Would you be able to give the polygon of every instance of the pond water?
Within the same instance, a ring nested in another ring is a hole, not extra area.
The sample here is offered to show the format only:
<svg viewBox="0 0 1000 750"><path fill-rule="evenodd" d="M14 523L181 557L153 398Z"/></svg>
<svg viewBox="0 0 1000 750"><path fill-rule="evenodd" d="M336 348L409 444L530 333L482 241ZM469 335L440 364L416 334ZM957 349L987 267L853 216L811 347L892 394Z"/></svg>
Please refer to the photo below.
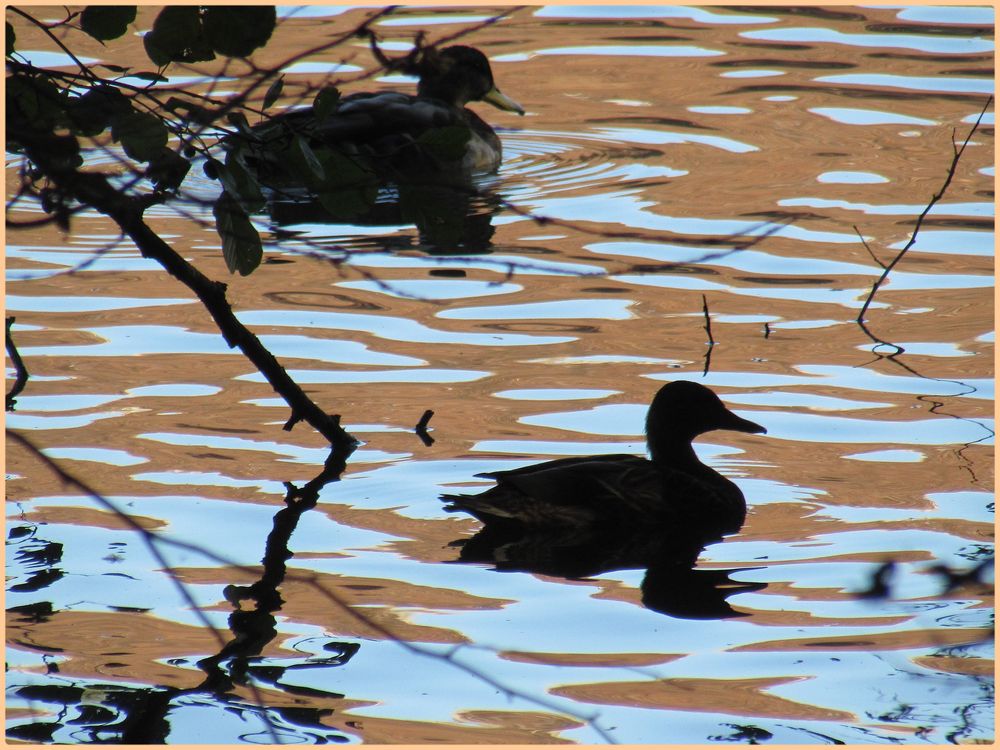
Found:
<svg viewBox="0 0 1000 750"><path fill-rule="evenodd" d="M207 275L226 282L234 309L317 403L362 441L339 481L326 481L324 440L304 424L284 432L289 410L242 355L228 348L198 301L94 212L75 216L69 235L49 226L7 233L7 315L30 378L6 424L133 519L133 526L7 437L7 720L9 736L38 741L477 743L940 743L993 739L992 579L948 582L935 565L968 572L993 555L993 107L970 139L946 192L869 306L866 330L855 322L874 282L907 241L994 88L991 7L780 7L536 6L523 8L401 8L375 25L388 50L405 49L420 29L433 41L507 14L461 39L489 55L498 85L528 111L523 117L472 104L501 133L505 159L457 247L407 223L336 225L303 216L253 217L265 240L266 262L247 278L227 274L209 209L194 199L215 187L194 169L181 204L148 210L149 224ZM459 545L481 527L472 517L444 512L440 495L490 487L478 474L564 456L644 451L642 418L657 388L679 378L703 383L768 434L710 433L696 443L700 458L738 483L751 508L743 530L703 549L695 573L651 598L642 566L575 576L458 562ZM282 8L280 26L258 60L270 65L359 25L371 8ZM375 66L364 44L354 42L302 62L286 77L287 104L303 86ZM57 66L51 42L20 24L19 49ZM289 521L284 500L290 485L316 492L317 504ZM75 37L79 56L111 62L115 49ZM707 584L717 601L703 612L685 587ZM270 583L279 599L266 609L247 597ZM202 87L213 67L169 73ZM41 210L24 200L8 219L31 221ZM357 87L412 87L390 75ZM413 431L428 408L430 446ZM18 160L8 158L8 196L17 184ZM864 596L878 576L889 584L885 596ZM149 29L156 9L141 8L136 29Z"/></svg>

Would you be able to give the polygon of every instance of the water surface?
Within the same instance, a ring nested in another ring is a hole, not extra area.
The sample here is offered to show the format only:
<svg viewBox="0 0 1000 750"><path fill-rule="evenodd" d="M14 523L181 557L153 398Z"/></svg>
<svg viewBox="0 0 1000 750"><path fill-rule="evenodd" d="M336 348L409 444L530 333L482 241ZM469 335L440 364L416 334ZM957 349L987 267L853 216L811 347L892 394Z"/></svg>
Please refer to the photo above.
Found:
<svg viewBox="0 0 1000 750"><path fill-rule="evenodd" d="M165 742L254 743L322 741L384 743L942 743L992 740L992 585L969 582L948 590L936 563L967 571L991 555L993 520L993 119L974 133L945 196L868 310L868 333L854 322L874 282L904 244L993 88L993 10L983 7L715 8L589 5L528 7L463 39L489 54L498 83L528 111L523 118L473 104L501 133L506 157L498 176L483 183L499 200L473 208L487 241L445 254L407 221L374 226L256 217L270 260L247 278L227 275L208 212L197 200L215 185L193 172L182 205L148 211L151 226L205 273L227 283L236 312L325 411L336 412L363 444L295 527L273 628L260 638L260 654L222 666L247 676L227 690L214 689L200 660L221 651L205 621L230 638L253 619L253 602L238 597L254 581L290 482L300 488L322 472L323 440L303 425L283 432L289 411L242 356L227 347L200 304L97 214L78 215L68 236L49 226L7 234L7 309L31 379L6 423L157 536L208 549L163 548L166 559L202 611L200 617L134 528L8 441L8 731L14 736L63 742L121 741L121 722L146 711ZM744 529L701 553L698 574L727 576L731 616L695 619L644 604L644 569L616 570L576 579L457 563L456 545L480 528L473 518L445 513L439 495L490 486L475 475L567 455L642 452L642 419L655 389L677 378L702 382L769 434L710 433L696 444L701 458L739 484L751 508ZM401 8L376 26L388 50L403 49L422 28L432 41L480 23L498 8ZM356 26L371 10L317 7L283 12L268 61ZM287 70L286 103L296 102L293 83L317 84L373 65L362 44L316 57ZM894 561L888 596L862 597L885 562ZM54 57L41 36L18 28L19 42ZM115 50L90 42L78 54L104 60ZM412 429L431 408L429 447ZM209 67L172 71L185 81L205 80ZM11 219L38 218L38 207L23 201ZM391 75L366 86L412 86ZM148 29L155 10L141 8L137 28ZM16 183L17 160L8 160L8 193Z"/></svg>

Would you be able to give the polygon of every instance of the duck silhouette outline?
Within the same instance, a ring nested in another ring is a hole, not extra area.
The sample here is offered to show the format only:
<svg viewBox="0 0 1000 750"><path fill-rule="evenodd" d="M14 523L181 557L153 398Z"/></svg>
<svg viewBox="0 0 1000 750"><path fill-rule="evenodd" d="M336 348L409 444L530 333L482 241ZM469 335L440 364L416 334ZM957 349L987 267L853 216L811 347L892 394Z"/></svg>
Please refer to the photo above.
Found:
<svg viewBox="0 0 1000 750"><path fill-rule="evenodd" d="M685 619L712 619L740 616L725 600L734 593L760 590L766 584L734 582L729 575L740 570L695 569L697 558L706 545L740 529L746 517L746 498L735 484L698 460L690 442L697 436L716 428L763 434L766 429L729 411L712 390L691 381L674 381L661 387L647 412L646 433L651 460L628 454L564 458L512 470L476 475L497 480L497 485L477 495L443 494L448 512L468 512L485 524L473 537L452 542L461 548L459 562L492 564L497 570L528 572L579 580L615 570L647 569L640 587L643 604L650 609Z"/></svg>
<svg viewBox="0 0 1000 750"><path fill-rule="evenodd" d="M355 182L360 180L465 181L473 174L494 172L502 160L502 145L494 129L466 105L480 100L503 110L524 114L523 108L496 87L488 58L474 47L456 45L444 48L420 47L401 59L389 60L376 51L386 68L419 77L416 95L397 91L359 92L344 96L320 111L313 105L277 115L245 131L228 136L224 142L230 153L237 152L263 185L276 189L303 184L315 190L344 187L336 181ZM325 167L325 180L316 179L316 162ZM302 158L303 142L316 158Z"/></svg>
<svg viewBox="0 0 1000 750"><path fill-rule="evenodd" d="M645 430L650 459L628 454L561 458L508 471L490 472L476 475L496 480L496 486L478 495L450 494L441 496L450 512L465 511L492 528L551 529L561 527L629 528L637 525L672 526L697 536L714 536L739 531L746 517L746 501L738 486L699 460L691 444L698 435L713 430L724 429L750 433L767 433L765 428L728 410L716 394L704 386L690 381L675 381L660 387L647 412Z"/></svg>

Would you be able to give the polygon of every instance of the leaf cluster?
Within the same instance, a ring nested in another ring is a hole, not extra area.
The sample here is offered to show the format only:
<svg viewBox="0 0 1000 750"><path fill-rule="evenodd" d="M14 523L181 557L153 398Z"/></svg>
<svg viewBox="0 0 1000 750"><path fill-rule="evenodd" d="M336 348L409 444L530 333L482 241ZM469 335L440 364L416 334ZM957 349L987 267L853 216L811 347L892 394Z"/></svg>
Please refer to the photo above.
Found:
<svg viewBox="0 0 1000 750"><path fill-rule="evenodd" d="M124 36L137 17L137 6L89 6L50 27L19 9L7 9L46 32L80 67L79 73L45 69L25 60L18 52L17 34L9 19L6 23L6 62L7 152L24 153L24 139L44 138L59 159L48 163L64 171L82 168L81 139L118 143L127 157L142 166L144 176L159 193L178 190L198 150L194 144L199 129L212 122L217 113L173 97L162 105L151 90L128 83L128 79L165 83L164 70L170 64L213 60L216 56L245 58L268 42L277 23L274 6L174 6L163 8L143 37L144 50L158 71L136 71L116 65L87 66L51 32L54 25L79 30L103 44ZM231 270L249 274L252 258L260 254L260 238L240 230L235 234L228 228L250 222L244 213L241 220L219 222L224 246L239 248L238 259L228 264ZM44 186L47 176L36 168L25 170L27 182L21 191L37 195L60 226L67 228L72 209L57 191ZM247 193L243 180L224 180L222 185L238 199ZM224 207L223 215L230 216L233 209ZM97 66L111 74L99 74ZM273 88L272 99L281 93ZM231 203L240 211L239 201Z"/></svg>

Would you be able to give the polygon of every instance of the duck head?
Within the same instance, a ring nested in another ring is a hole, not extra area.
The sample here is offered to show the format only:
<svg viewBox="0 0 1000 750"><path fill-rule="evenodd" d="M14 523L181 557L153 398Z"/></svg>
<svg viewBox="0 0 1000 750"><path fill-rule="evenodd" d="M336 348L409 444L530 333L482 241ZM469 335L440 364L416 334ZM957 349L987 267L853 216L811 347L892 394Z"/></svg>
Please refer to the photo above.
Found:
<svg viewBox="0 0 1000 750"><path fill-rule="evenodd" d="M762 426L740 417L728 409L714 392L702 385L688 381L675 381L662 386L654 398L647 414L646 425L647 444L654 462L688 461L692 456L691 440L702 433L718 429L733 430L748 433L766 433L766 429Z"/></svg>
<svg viewBox="0 0 1000 750"><path fill-rule="evenodd" d="M440 50L426 47L418 66L418 96L437 99L461 108L471 101L484 101L502 110L524 114L524 110L519 104L502 93L495 85L489 63L485 55L477 49L460 44Z"/></svg>

